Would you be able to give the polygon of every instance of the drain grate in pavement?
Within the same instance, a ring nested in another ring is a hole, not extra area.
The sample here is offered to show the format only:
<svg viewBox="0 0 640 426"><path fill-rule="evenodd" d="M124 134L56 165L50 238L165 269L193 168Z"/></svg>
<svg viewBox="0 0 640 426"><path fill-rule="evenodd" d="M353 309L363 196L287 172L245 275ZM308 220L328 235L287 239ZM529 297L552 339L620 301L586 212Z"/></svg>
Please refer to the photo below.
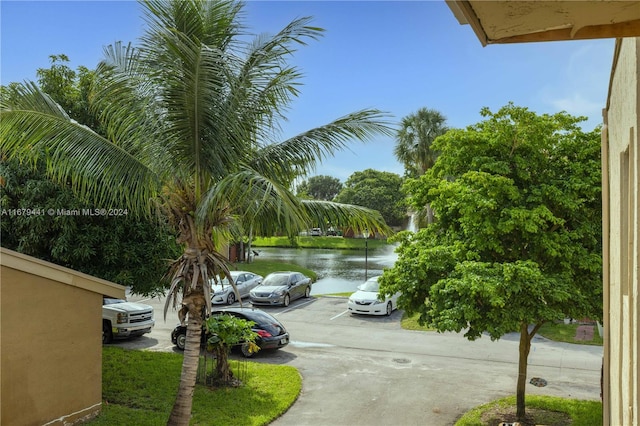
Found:
<svg viewBox="0 0 640 426"><path fill-rule="evenodd" d="M538 387L544 387L547 385L547 381L544 379L535 377L530 380L531 385L532 384Z"/></svg>

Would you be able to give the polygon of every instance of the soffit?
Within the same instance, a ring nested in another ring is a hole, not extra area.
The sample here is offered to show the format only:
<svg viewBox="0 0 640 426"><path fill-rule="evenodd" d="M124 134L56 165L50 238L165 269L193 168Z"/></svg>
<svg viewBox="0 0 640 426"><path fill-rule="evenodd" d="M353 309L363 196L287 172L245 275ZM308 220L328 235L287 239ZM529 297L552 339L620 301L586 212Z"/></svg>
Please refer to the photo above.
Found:
<svg viewBox="0 0 640 426"><path fill-rule="evenodd" d="M492 44L568 40L629 37L640 37L640 1L609 1L603 0L589 1L544 0L532 1L445 0L460 23L470 25L483 45Z"/></svg>

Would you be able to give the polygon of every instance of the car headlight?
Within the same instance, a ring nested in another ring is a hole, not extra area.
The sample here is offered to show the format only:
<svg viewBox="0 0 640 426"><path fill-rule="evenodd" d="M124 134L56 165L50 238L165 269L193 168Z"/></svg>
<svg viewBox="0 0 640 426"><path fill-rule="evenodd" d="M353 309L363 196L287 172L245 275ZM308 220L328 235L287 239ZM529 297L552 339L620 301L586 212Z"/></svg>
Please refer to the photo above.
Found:
<svg viewBox="0 0 640 426"><path fill-rule="evenodd" d="M285 294L286 292L286 290L277 290L279 291L275 291L271 294L277 296L281 296Z"/></svg>
<svg viewBox="0 0 640 426"><path fill-rule="evenodd" d="M117 316L117 323L119 324L124 323L128 323L128 313L118 313Z"/></svg>
<svg viewBox="0 0 640 426"><path fill-rule="evenodd" d="M385 302L384 300L382 301L376 299L373 303L374 305L386 303Z"/></svg>

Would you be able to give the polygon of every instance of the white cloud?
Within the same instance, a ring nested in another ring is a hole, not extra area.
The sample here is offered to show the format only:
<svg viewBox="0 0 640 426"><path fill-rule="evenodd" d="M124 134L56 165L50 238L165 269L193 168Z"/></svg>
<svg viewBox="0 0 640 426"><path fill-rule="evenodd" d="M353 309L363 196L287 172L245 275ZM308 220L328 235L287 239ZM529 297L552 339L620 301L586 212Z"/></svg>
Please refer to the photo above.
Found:
<svg viewBox="0 0 640 426"><path fill-rule="evenodd" d="M605 107L614 46L612 40L598 40L578 43L568 56L566 62L559 67L556 80L542 88L539 93L540 101L549 108L549 112L566 111L572 115L588 117L588 121L583 124L584 129L589 130L602 122L602 109Z"/></svg>
<svg viewBox="0 0 640 426"><path fill-rule="evenodd" d="M590 118L595 118L595 116L601 115L601 111L604 105L605 104L592 98L591 99L587 98L589 94L581 91L577 91L560 98L550 99L549 102L557 111L566 111L572 115L581 116L586 116Z"/></svg>

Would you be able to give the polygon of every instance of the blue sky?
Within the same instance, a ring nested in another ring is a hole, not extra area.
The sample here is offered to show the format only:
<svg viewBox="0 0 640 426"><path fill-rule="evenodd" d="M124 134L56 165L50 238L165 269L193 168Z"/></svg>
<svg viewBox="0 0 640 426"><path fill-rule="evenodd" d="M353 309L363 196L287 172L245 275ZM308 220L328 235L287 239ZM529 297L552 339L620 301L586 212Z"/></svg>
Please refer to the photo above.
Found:
<svg viewBox="0 0 640 426"><path fill-rule="evenodd" d="M583 127L589 131L602 122L601 110L605 106L614 45L614 40L579 41L487 46L483 48L468 25L461 26L443 1L281 1L252 1L245 4L246 22L251 31L257 33L275 33L293 19L304 16L313 16L313 24L326 30L323 37L300 48L290 60L303 71L301 95L293 104L283 128L283 139L362 108L375 108L388 112L393 123L422 107L437 109L447 116L449 127L463 127L481 121L479 110L485 105L495 111L510 101L540 113L554 113L562 110L589 118ZM82 65L93 69L102 57L102 48L116 41L136 43L145 28L139 5L131 1L20 1L0 0L0 84L35 79L35 69L49 67L49 55L65 53L70 59L72 68ZM402 174L404 169L393 156L394 137L379 137L366 144L355 142L346 150L325 161L310 175L323 174L334 176L344 182L353 172L371 168Z"/></svg>

